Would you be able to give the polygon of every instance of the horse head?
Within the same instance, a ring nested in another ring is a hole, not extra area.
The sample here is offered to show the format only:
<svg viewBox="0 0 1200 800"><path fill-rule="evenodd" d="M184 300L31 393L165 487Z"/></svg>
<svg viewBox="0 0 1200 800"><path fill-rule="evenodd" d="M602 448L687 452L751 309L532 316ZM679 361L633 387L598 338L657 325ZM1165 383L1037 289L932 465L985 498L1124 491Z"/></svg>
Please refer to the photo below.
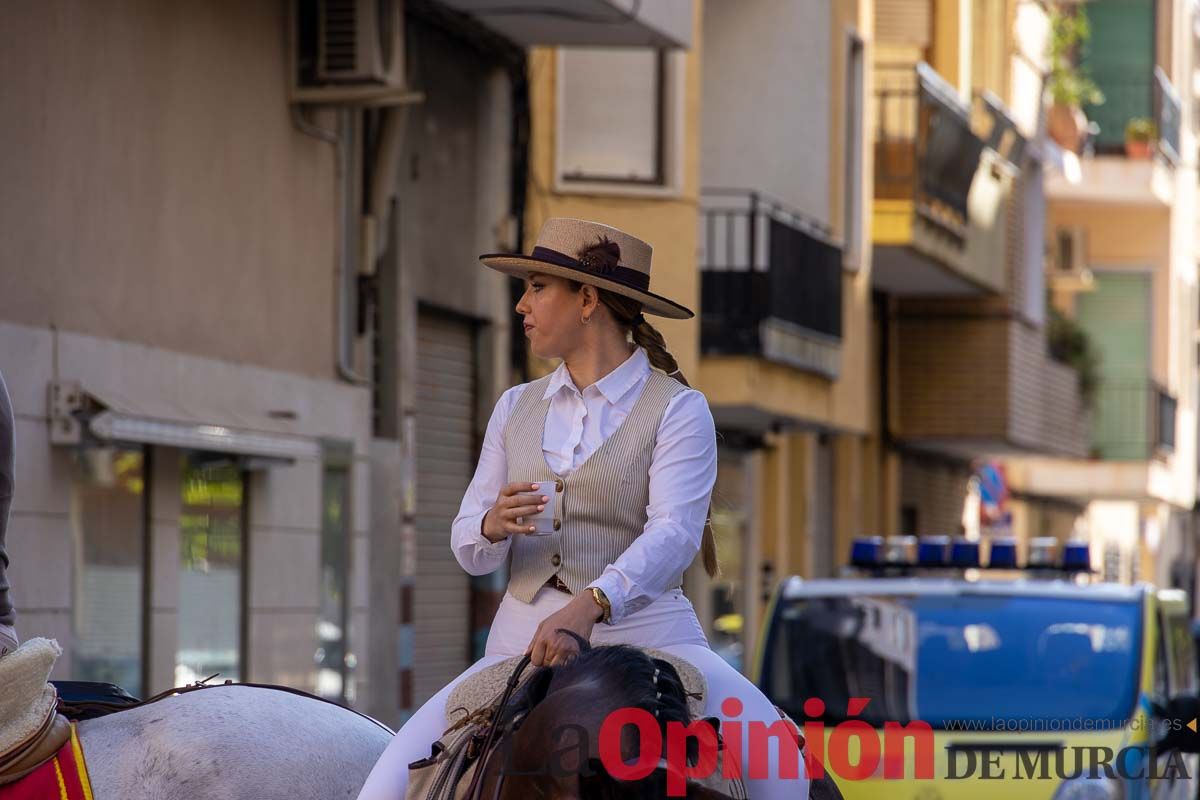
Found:
<svg viewBox="0 0 1200 800"><path fill-rule="evenodd" d="M488 754L479 797L513 800L536 796L556 800L647 800L667 797L668 779L681 768L662 757L647 777L623 781L606 769L600 733L608 716L621 709L641 709L657 720L660 741L666 742L667 726L673 722L688 726L693 720L684 683L669 661L654 658L638 648L622 645L595 647L569 631L563 631L577 640L579 655L567 665L539 668L513 695L498 719L499 744ZM676 773L675 778L686 786L685 797L706 800L731 800L745 794L725 790L725 783L701 782ZM640 730L629 724L621 729L619 743L620 758L628 763L641 753ZM699 756L699 744L691 738L685 760L691 766Z"/></svg>

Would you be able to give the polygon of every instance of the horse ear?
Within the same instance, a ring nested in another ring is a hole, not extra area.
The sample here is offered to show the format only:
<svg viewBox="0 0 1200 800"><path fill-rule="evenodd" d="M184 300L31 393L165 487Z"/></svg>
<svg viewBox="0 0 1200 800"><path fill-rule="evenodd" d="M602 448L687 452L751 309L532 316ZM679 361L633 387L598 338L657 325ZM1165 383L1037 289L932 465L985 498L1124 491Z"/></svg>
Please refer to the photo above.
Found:
<svg viewBox="0 0 1200 800"><path fill-rule="evenodd" d="M530 677L521 688L522 705L529 707L541 702L545 697L554 673L552 668L541 668Z"/></svg>
<svg viewBox="0 0 1200 800"><path fill-rule="evenodd" d="M552 668L542 667L532 674L517 688L506 707L502 710L501 725L518 724L521 718L545 698L554 671Z"/></svg>
<svg viewBox="0 0 1200 800"><path fill-rule="evenodd" d="M700 755L699 750L699 740L693 737L689 737L686 742L686 757L689 765L695 765L699 760ZM706 717L700 720L711 727L717 739L718 745L718 750L724 750L724 741L720 737L720 720L716 717Z"/></svg>

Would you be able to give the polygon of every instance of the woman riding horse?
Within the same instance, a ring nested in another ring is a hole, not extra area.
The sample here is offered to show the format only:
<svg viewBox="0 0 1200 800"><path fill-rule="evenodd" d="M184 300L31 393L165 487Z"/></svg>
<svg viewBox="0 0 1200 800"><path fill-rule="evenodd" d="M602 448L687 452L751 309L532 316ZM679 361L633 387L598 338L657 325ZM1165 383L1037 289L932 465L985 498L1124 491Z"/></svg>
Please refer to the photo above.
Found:
<svg viewBox="0 0 1200 800"><path fill-rule="evenodd" d="M743 723L780 721L775 707L755 686L711 650L693 608L681 589L683 573L700 550L709 575L716 573L716 552L707 518L717 467L714 423L705 396L688 385L660 335L642 313L680 319L693 317L691 310L650 291L651 245L613 227L579 220L556 218L546 221L531 255L483 255L484 265L524 279L527 287L516 308L535 356L563 361L550 376L505 391L489 421L478 466L451 530L451 545L462 568L475 576L490 573L509 561L509 585L491 627L484 656L423 705L393 739L362 789L358 800L395 800L405 795L409 763L428 756L431 745L447 729L446 698L458 681L487 666L528 652L534 665L570 664L580 650L568 630L595 644L629 644L658 648L694 664L708 679L707 716ZM765 759L769 777L746 781L751 799L808 797L808 779L778 775L780 738L774 738ZM747 737L743 737L741 763L748 766Z"/></svg>

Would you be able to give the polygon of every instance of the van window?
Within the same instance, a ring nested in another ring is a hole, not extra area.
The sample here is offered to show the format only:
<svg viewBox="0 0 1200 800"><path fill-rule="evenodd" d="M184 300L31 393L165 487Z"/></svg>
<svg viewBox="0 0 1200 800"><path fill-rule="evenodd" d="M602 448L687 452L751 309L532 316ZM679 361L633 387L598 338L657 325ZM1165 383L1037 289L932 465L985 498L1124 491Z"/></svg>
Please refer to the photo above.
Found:
<svg viewBox="0 0 1200 800"><path fill-rule="evenodd" d="M1166 641L1170 654L1169 660L1170 666L1169 689L1172 694L1194 691L1197 687L1197 680L1194 641L1192 637L1189 622L1184 614L1167 614L1166 618Z"/></svg>
<svg viewBox="0 0 1200 800"><path fill-rule="evenodd" d="M936 728L995 730L1022 723L1051 731L1084 719L1096 729L1123 727L1134 709L1140 669L1141 607L1136 601L1101 601L1071 598L977 594L951 595L816 597L781 600L767 632L761 685L767 695L796 719L804 718L803 701L816 696L824 701L826 723L842 722L850 697L869 697L869 707L858 717L879 726L886 721L924 720Z"/></svg>

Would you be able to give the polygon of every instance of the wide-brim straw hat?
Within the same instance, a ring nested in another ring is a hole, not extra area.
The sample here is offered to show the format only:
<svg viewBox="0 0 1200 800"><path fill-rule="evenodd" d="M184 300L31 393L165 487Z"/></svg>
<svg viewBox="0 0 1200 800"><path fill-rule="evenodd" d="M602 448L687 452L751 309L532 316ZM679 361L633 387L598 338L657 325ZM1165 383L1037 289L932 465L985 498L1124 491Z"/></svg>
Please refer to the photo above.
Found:
<svg viewBox="0 0 1200 800"><path fill-rule="evenodd" d="M32 638L23 643L17 650L0 658L0 757L7 755L27 742L43 728L56 710L57 694L54 688L47 682L54 663L62 651L56 641L43 638Z"/></svg>
<svg viewBox="0 0 1200 800"><path fill-rule="evenodd" d="M556 216L545 221L530 255L493 253L481 255L480 260L487 266L507 274L523 278L532 273L548 274L592 285L641 302L645 313L676 319L686 319L694 316L693 312L684 306L649 290L652 252L650 244L619 229L596 222ZM583 252L605 241L616 245L619 250L619 260L616 266L598 263L593 259L579 260Z"/></svg>

